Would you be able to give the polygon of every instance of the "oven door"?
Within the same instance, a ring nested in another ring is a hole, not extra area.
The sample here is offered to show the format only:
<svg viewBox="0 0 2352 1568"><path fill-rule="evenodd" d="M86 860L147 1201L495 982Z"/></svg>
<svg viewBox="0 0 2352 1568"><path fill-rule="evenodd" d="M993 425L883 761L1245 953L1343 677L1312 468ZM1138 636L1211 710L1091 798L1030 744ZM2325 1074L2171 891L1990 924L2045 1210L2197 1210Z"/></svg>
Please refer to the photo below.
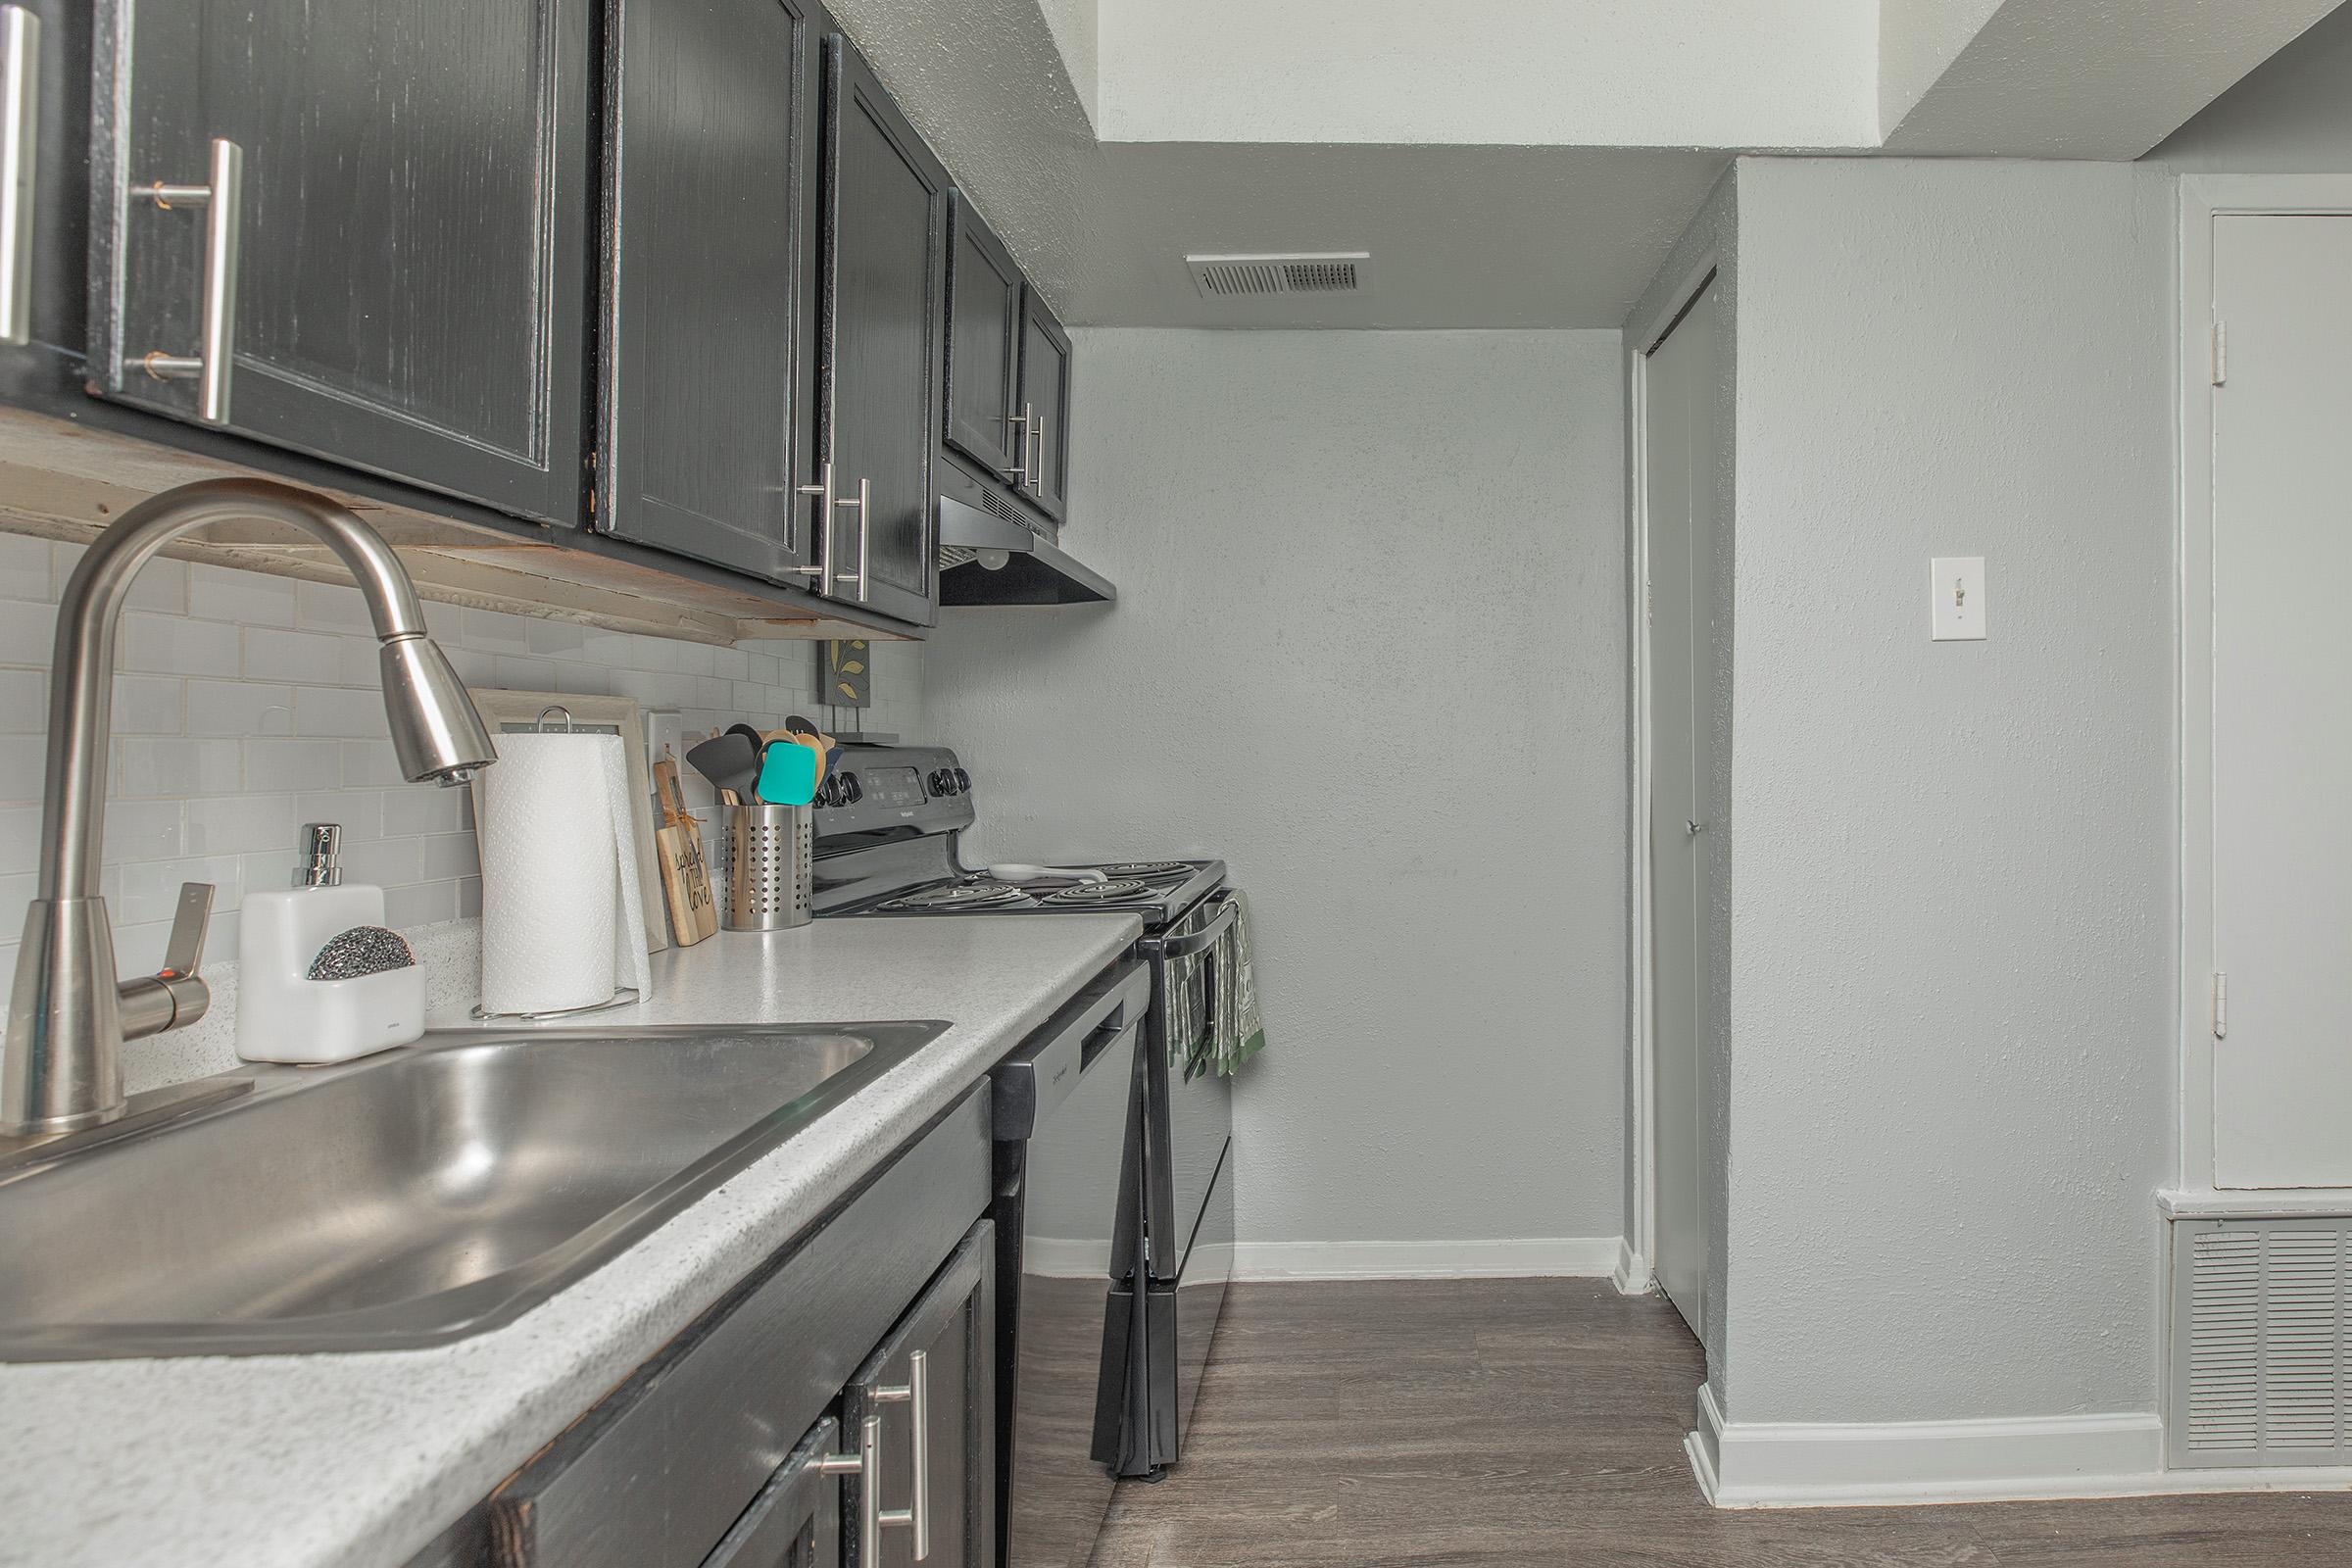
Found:
<svg viewBox="0 0 2352 1568"><path fill-rule="evenodd" d="M1145 939L1138 948L1150 961L1152 985L1144 1090L1145 1220L1143 1238L1149 1277L1172 1283L1182 1270L1185 1251L1200 1220L1232 1133L1231 1086L1208 1066L1215 963L1219 945L1230 940L1235 910L1219 896L1197 906L1160 937Z"/></svg>

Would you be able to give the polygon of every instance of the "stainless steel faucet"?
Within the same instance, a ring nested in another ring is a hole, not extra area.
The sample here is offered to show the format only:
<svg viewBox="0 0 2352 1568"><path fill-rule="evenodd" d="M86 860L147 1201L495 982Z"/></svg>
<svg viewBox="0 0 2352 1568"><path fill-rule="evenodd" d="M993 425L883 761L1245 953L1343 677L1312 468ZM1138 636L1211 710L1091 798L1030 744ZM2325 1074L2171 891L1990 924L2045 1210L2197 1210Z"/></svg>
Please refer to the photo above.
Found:
<svg viewBox="0 0 2352 1568"><path fill-rule="evenodd" d="M118 984L111 928L99 885L116 635L122 606L134 575L170 539L211 522L259 520L287 524L319 540L357 579L380 642L380 675L395 752L407 779L456 785L497 759L491 737L446 658L427 634L419 601L393 549L348 510L317 494L256 478L195 482L155 496L125 513L86 550L60 598L53 663L39 883L27 912L0 1065L0 1138L47 1137L112 1122L123 1113L121 1043L195 1022L209 1006L210 990L196 972L212 889L186 884L163 972Z"/></svg>

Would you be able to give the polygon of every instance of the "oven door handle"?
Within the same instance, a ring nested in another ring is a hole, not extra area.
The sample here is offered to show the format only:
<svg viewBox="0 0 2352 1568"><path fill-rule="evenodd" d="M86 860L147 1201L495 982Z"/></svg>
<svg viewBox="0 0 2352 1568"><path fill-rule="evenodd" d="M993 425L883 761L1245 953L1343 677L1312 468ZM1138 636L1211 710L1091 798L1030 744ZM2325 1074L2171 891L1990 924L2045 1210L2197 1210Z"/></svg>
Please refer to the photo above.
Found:
<svg viewBox="0 0 2352 1568"><path fill-rule="evenodd" d="M1230 896L1219 896L1217 911L1200 930L1173 937L1146 937L1139 940L1136 951L1146 957L1156 961L1200 956L1212 950L1236 917L1238 908Z"/></svg>

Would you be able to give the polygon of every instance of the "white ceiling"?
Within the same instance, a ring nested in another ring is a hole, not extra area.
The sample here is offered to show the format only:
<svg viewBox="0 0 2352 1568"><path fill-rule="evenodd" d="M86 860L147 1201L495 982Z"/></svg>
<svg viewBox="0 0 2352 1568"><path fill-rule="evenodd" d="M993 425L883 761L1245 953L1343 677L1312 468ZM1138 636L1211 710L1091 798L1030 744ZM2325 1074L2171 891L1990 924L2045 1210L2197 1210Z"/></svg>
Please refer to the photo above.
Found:
<svg viewBox="0 0 2352 1568"><path fill-rule="evenodd" d="M1034 278L1072 323L1230 326L1615 327L1730 158L1743 151L2135 158L2338 3L2334 0L1463 0L1444 13L1395 0L836 0L832 8ZM1370 250L1375 289L1363 298L1204 302L1182 265L1186 251Z"/></svg>

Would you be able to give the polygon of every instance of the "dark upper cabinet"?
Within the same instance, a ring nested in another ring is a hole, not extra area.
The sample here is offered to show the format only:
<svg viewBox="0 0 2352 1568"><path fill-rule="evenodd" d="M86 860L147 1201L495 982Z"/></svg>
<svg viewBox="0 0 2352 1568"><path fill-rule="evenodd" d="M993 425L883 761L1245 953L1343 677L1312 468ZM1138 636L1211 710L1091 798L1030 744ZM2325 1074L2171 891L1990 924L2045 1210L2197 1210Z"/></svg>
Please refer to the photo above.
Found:
<svg viewBox="0 0 2352 1568"><path fill-rule="evenodd" d="M951 223L947 254L946 419L943 438L955 449L1000 478L1018 480L1027 450L1025 423L1018 401L1024 277L1010 256L959 190L951 196Z"/></svg>
<svg viewBox="0 0 2352 1568"><path fill-rule="evenodd" d="M1019 398L1027 420L1029 447L1020 481L1024 494L1057 524L1065 519L1068 462L1067 430L1071 401L1071 346L1064 329L1033 288L1024 290Z"/></svg>
<svg viewBox="0 0 2352 1568"><path fill-rule="evenodd" d="M576 521L580 494L590 125L589 0L404 0L398 6L314 0L98 0L90 213L88 372L95 392L549 520Z"/></svg>
<svg viewBox="0 0 2352 1568"><path fill-rule="evenodd" d="M619 536L783 583L806 583L814 573L810 509L795 495L800 460L812 441L818 37L802 0L613 0L607 101L620 106L607 123L611 247L606 284L609 335L595 525Z"/></svg>
<svg viewBox="0 0 2352 1568"><path fill-rule="evenodd" d="M818 528L822 591L907 621L926 624L935 617L935 561L930 464L939 422L947 175L853 46L838 33L826 38L816 447L804 471Z"/></svg>

